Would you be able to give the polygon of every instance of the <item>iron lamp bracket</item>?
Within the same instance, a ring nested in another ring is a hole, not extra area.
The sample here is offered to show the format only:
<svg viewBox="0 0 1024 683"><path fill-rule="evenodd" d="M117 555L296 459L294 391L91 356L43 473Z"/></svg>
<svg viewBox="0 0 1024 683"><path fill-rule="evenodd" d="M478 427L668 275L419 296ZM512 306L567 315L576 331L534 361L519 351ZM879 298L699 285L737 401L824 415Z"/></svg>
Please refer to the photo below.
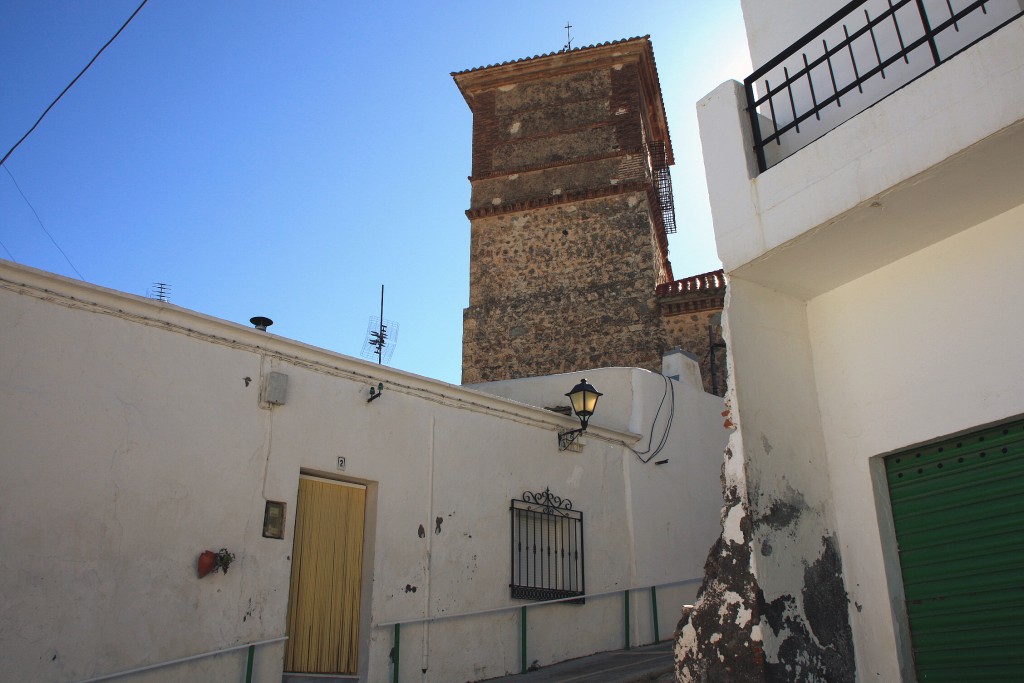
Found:
<svg viewBox="0 0 1024 683"><path fill-rule="evenodd" d="M570 445L574 443L585 430L580 428L558 433L558 444L559 451L564 451L568 449Z"/></svg>

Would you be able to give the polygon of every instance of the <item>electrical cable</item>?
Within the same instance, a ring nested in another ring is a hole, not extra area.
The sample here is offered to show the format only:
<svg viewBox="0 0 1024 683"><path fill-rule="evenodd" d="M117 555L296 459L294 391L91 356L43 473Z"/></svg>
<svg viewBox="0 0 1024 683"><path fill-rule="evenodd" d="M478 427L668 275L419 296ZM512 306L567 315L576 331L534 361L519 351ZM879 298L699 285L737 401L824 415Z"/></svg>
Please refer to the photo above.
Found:
<svg viewBox="0 0 1024 683"><path fill-rule="evenodd" d="M7 165L2 166L12 180L20 195L32 211L39 225L44 232L81 280L85 281L84 277L73 264L70 259L51 234L45 227L39 215L20 187L16 179Z"/></svg>
<svg viewBox="0 0 1024 683"><path fill-rule="evenodd" d="M2 241L0 241L0 245L10 258L11 261L15 263L19 263L18 262L10 251Z"/></svg>
<svg viewBox="0 0 1024 683"><path fill-rule="evenodd" d="M640 451L630 448L631 451L645 464L649 462L663 450L667 442L674 418L675 408L675 404L674 385L671 379L663 375L663 379L665 383L665 389L652 423L648 441L648 446L646 450ZM664 431L659 439L658 446L651 452L653 444L655 428L666 399L671 394L670 409ZM646 459L643 456L650 453Z"/></svg>
<svg viewBox="0 0 1024 683"><path fill-rule="evenodd" d="M43 112L32 126L14 145L4 156L0 161L0 165L4 164L10 156L20 145L36 128L41 123L43 119L64 95L91 66L103 52L118 36L123 31L149 0L143 0L139 6L117 31L100 49L87 64L78 74L51 103Z"/></svg>

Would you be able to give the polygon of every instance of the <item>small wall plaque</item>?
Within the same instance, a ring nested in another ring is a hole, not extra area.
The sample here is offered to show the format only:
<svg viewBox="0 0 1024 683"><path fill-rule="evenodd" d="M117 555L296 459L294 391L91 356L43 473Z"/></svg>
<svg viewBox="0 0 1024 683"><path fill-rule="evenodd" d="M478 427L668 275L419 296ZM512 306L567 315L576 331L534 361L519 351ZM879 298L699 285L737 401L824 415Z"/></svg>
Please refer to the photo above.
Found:
<svg viewBox="0 0 1024 683"><path fill-rule="evenodd" d="M266 501L263 531L263 537L269 538L284 539L285 503L276 501Z"/></svg>
<svg viewBox="0 0 1024 683"><path fill-rule="evenodd" d="M344 471L346 467L346 457L342 456L338 456L337 461L337 469Z"/></svg>

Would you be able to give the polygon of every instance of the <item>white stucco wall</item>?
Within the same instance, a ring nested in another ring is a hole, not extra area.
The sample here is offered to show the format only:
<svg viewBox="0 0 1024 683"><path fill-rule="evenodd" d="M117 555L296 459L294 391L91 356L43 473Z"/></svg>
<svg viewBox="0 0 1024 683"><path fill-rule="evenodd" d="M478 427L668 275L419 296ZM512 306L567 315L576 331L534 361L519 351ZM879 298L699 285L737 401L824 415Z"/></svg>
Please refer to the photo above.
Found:
<svg viewBox="0 0 1024 683"><path fill-rule="evenodd" d="M807 299L948 236L1010 207L1017 182L1003 184L1019 172L1019 134L973 156L964 152L1016 124L1023 116L1020 94L1024 88L1024 20L1018 20L873 106L767 171L757 176L742 86L733 82L721 85L697 105L718 252L727 271ZM952 193L965 182L977 184L978 203L951 202ZM785 244L791 258L766 262L761 256ZM810 250L828 240L829 261L815 260ZM875 200L889 210L888 215L862 216ZM860 231L858 239L849 239L849 225ZM750 272L736 272L746 264ZM986 215L986 206L997 207Z"/></svg>
<svg viewBox="0 0 1024 683"><path fill-rule="evenodd" d="M739 427L749 495L757 521L752 551L755 571L768 603L779 595L800 595L807 565L818 557L821 534L834 534L839 541L845 586L849 598L858 680L910 680L913 675L894 541L882 521L888 516L886 495L875 484L880 455L1024 414L1024 353L1019 342L1024 324L1024 306L1016 295L1024 286L1019 254L1024 253L1024 204L808 301L733 276L724 320L730 351L734 414ZM773 525L774 509L799 511L794 523ZM772 656L773 635L765 630L765 652Z"/></svg>
<svg viewBox="0 0 1024 683"><path fill-rule="evenodd" d="M804 0L741 0L742 9L751 59L755 69L766 63L848 3L843 0L818 0L811 2ZM986 8L986 14L998 16L1018 10L1023 6L1021 0L992 0ZM921 34L915 31L916 7L901 12L901 21L905 44L914 40ZM941 1L927 0L924 4L933 26L949 18L948 7ZM889 8L884 0L874 0L855 10L854 22L858 22L865 8L873 18ZM959 31L951 30L940 36L940 47L944 52L958 48ZM894 32L885 26L878 28L876 39L883 44L887 40L895 40ZM971 34L970 23L988 21L988 17L976 14L959 23L969 25L962 33ZM952 2L953 9L960 12L968 2ZM830 40L829 45L835 45L839 40ZM855 27L850 27L850 33L854 32Z"/></svg>
<svg viewBox="0 0 1024 683"><path fill-rule="evenodd" d="M883 545L893 542L880 533L872 483L871 469L874 457L1024 413L1024 349L1020 343L1024 330L1024 305L1016 293L1024 291L1024 271L1019 264L1024 248L1024 209L1023 205L815 299L807 307L829 470L835 484L832 490L850 598L862 608L850 611L862 680L892 680L897 651L890 601L901 603L902 595L893 595L884 587L899 576L899 567L885 567Z"/></svg>
<svg viewBox="0 0 1024 683"><path fill-rule="evenodd" d="M599 399L598 410L589 424L633 433L632 451L622 463L629 523L635 543L631 569L632 586L647 586L694 578L684 597L692 597L703 574L704 554L680 553L681 548L710 548L718 533L718 512L722 503L721 490L704 488L703 483L718 480L727 433L722 427L723 399L703 391L697 361L682 357L684 381L669 380L665 376L635 368L604 368L560 375L476 384L478 390L533 405L569 405L565 393L583 377L605 395ZM673 499L680 516L666 517L663 511L667 499ZM630 387L629 391L604 392L609 387ZM582 438L585 455L591 439L585 434ZM677 618L677 605L672 605L669 617ZM659 597L659 617L664 611Z"/></svg>
<svg viewBox="0 0 1024 683"><path fill-rule="evenodd" d="M1024 209L1020 206L808 301L732 276L725 321L732 363L733 409L739 427L751 499L760 516L770 515L774 499L809 504L797 527L755 535L754 566L766 598L799 592L806 565L816 557L819 533L835 532L841 547L844 579L850 601L858 680L908 680L913 676L905 626L900 620L902 598L891 538L880 527L886 503L872 483L875 456L1024 413L1024 357L1019 342L1024 311L1017 295L1024 285L1020 256L1024 247ZM772 654L770 633L765 634L766 653Z"/></svg>
<svg viewBox="0 0 1024 683"><path fill-rule="evenodd" d="M832 474L819 464L825 449L821 428L805 302L752 282L731 278L724 319L724 334L731 358L730 371L731 416L739 431L730 442L736 463L742 462L751 531L751 566L766 601L792 602L794 609L804 612L806 569L819 560L835 533L835 514L832 502ZM780 647L790 633L786 628L777 635L763 624L760 633L767 658L777 661ZM739 516L745 512L735 507L723 530L729 540L742 541Z"/></svg>
<svg viewBox="0 0 1024 683"><path fill-rule="evenodd" d="M813 546L818 530L839 540L858 680L912 680L913 668L901 606L900 573L886 521L886 497L877 484L880 455L1024 413L1024 353L1019 349L1024 215L1024 50L1024 21L1019 19L836 128L764 173L757 174L742 85L725 83L697 104L716 239L730 283L724 320L730 360L730 394L754 520L753 565L766 599L798 591L817 552ZM742 2L755 65L767 60L841 5L790 0L763 3ZM802 515L778 526L775 511L786 511L787 491ZM766 633L765 652L773 660L772 633ZM800 603L792 616L805 617Z"/></svg>
<svg viewBox="0 0 1024 683"><path fill-rule="evenodd" d="M741 0L742 10L752 65L756 69L767 62L788 47L796 40L846 4L843 0L818 0L810 4L804 0Z"/></svg>
<svg viewBox="0 0 1024 683"><path fill-rule="evenodd" d="M718 507L706 496L699 510L686 492L716 491L723 434L708 436L720 422L711 403L682 395L677 402L679 439L707 413L714 414L711 432L700 428L700 454L674 450L667 465L637 469L630 465L635 434L595 421L580 453L558 453L556 433L575 421L538 408L367 363L185 310L0 262L0 307L7 323L0 331L0 548L0 669L19 680L72 681L284 635L295 503L300 471L367 484L368 490L359 680L390 680L391 623L512 607L505 611L402 627L401 680L433 681L474 680L519 671L519 605L509 598L509 499L549 487L584 511L587 590L590 594L691 577L707 552L708 538L673 531L714 526ZM560 605L530 610L527 656L541 664L623 646L622 596L588 599L586 606ZM245 650L122 679L139 681L237 678L246 665ZM196 579L194 563L201 550L223 547L238 556L229 573ZM287 403L269 410L259 408L259 381L270 370L288 375ZM286 539L262 538L264 501L268 499L287 503ZM629 372L601 387L608 406L633 410L633 379ZM257 651L257 681L280 680L282 644ZM683 594L677 586L658 594L663 638L672 630ZM633 642L649 642L653 629L644 596L635 597ZM384 381L384 395L368 404L368 389ZM337 471L337 456L347 457L345 472Z"/></svg>

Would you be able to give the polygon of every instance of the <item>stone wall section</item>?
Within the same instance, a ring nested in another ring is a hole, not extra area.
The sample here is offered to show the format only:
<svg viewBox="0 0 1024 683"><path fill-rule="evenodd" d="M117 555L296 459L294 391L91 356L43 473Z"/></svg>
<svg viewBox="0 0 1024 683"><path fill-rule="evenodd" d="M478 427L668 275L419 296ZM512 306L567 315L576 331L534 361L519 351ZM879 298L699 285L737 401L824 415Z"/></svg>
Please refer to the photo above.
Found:
<svg viewBox="0 0 1024 683"><path fill-rule="evenodd" d="M659 271L652 267L650 206L646 192L631 193L555 205L530 211L504 213L472 221L470 305L464 313L463 358L463 384L558 373L594 367L629 366L659 371L665 345L655 293Z"/></svg>
<svg viewBox="0 0 1024 683"><path fill-rule="evenodd" d="M591 190L596 187L624 185L649 182L649 176L645 173L646 157L641 151L630 154L611 156L566 164L545 167L541 169L475 180L472 187L471 210L507 206L544 197L557 198Z"/></svg>
<svg viewBox="0 0 1024 683"><path fill-rule="evenodd" d="M496 110L499 114L506 115L527 111L534 111L574 105L585 102L605 102L611 87L611 79L607 70L577 69L573 71L567 69L552 77L522 82L512 86L502 86L497 92ZM545 132L572 127L566 123L572 120L564 117L553 117Z"/></svg>
<svg viewBox="0 0 1024 683"><path fill-rule="evenodd" d="M673 279L645 143L652 126L665 130L661 117L656 124L647 120L644 83L653 79L653 56L648 63L649 43L644 39L613 48L602 46L454 75L474 114L472 196L467 214L471 222L470 302L464 313L463 384L567 372L595 367L628 366L660 371L666 343L655 286ZM646 106L663 116L660 100Z"/></svg>
<svg viewBox="0 0 1024 683"><path fill-rule="evenodd" d="M713 308L708 310L663 316L666 342L669 348L678 347L690 353L697 358L700 368L704 391L723 396L726 388L726 357L724 344L722 341L721 308Z"/></svg>
<svg viewBox="0 0 1024 683"><path fill-rule="evenodd" d="M562 102L543 105L534 109L510 106L509 98L503 98L499 92L496 102L495 111L500 129L506 132L511 140L536 138L573 128L584 129L592 126L605 125L609 120L610 108L609 101L605 93L587 93L587 96L576 101ZM518 94L522 91L511 90L509 94ZM565 122L571 122L570 126L564 126Z"/></svg>
<svg viewBox="0 0 1024 683"><path fill-rule="evenodd" d="M726 282L723 270L718 270L659 285L656 291L667 343L670 348L677 347L692 354L699 362L705 391L724 397L726 386L726 357L721 318L726 292Z"/></svg>
<svg viewBox="0 0 1024 683"><path fill-rule="evenodd" d="M644 144L639 77L635 66L621 66L618 70L611 68L564 74L521 84L508 85L474 96L473 180L478 179L631 151L639 151ZM608 184L610 176L602 181Z"/></svg>
<svg viewBox="0 0 1024 683"><path fill-rule="evenodd" d="M472 171L473 177L489 175L492 171L493 155L493 147L498 136L498 120L496 116L487 112L494 112L495 93L492 91L479 93L476 97L479 111L474 111L473 124Z"/></svg>

